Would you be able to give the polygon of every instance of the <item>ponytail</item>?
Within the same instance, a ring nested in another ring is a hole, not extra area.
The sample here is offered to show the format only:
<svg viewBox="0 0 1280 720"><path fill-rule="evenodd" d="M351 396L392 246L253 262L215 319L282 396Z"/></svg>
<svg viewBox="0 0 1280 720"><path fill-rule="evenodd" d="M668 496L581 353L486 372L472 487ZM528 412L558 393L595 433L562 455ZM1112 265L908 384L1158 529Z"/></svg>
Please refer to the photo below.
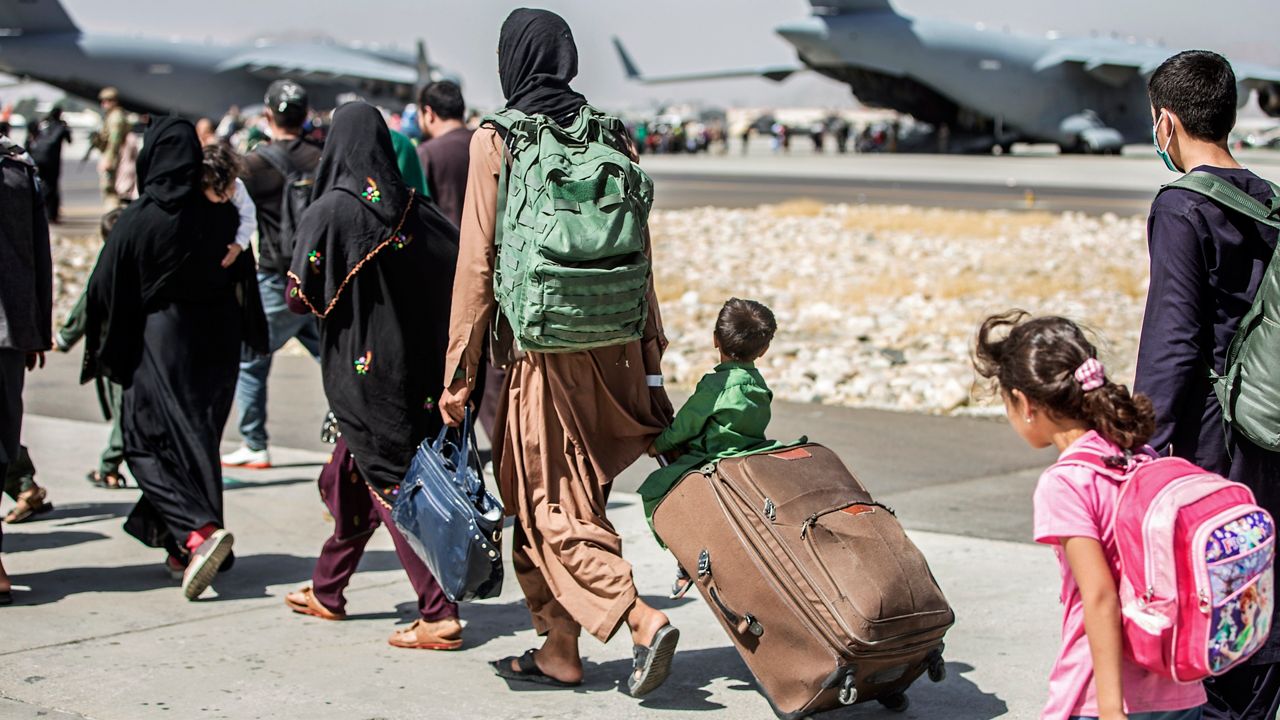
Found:
<svg viewBox="0 0 1280 720"><path fill-rule="evenodd" d="M1097 351L1074 322L1060 317L1033 317L1023 311L1016 310L987 318L980 328L973 354L973 363L979 375L993 381L1006 396L1016 389L1054 418L1076 420L1088 425L1109 441L1126 450L1140 450L1155 432L1155 414L1151 401L1143 395L1132 395L1126 386L1106 380L1104 367L1096 359Z"/></svg>
<svg viewBox="0 0 1280 720"><path fill-rule="evenodd" d="M1146 445L1155 431L1155 411L1150 399L1140 394L1131 394L1126 386L1107 381L1102 387L1082 393L1081 409L1084 415L1082 419L1092 426L1101 435L1123 449L1135 451Z"/></svg>

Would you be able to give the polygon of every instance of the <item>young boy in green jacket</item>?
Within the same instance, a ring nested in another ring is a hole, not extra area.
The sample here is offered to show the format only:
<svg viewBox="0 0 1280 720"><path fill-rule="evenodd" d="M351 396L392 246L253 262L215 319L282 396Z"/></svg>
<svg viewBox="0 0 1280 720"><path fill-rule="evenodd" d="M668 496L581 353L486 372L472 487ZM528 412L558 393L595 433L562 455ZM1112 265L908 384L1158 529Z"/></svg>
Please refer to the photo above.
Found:
<svg viewBox="0 0 1280 720"><path fill-rule="evenodd" d="M654 440L649 449L650 456L679 456L668 465L652 473L639 488L646 516L652 529L652 515L658 504L683 476L711 461L766 449L774 445L764 436L771 417L770 405L773 395L753 363L767 352L776 330L776 321L771 311L761 303L734 298L727 301L719 313L714 332L715 347L719 350L721 361L714 370L700 380L694 392L677 414L672 424Z"/></svg>

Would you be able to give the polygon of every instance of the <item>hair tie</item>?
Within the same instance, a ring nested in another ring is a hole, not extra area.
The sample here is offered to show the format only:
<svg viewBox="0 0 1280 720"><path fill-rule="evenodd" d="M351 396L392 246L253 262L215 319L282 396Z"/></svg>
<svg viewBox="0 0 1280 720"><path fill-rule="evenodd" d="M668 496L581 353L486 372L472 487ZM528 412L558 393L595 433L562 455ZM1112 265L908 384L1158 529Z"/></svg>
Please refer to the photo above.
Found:
<svg viewBox="0 0 1280 720"><path fill-rule="evenodd" d="M1101 362L1095 358L1089 358L1074 371L1074 378L1081 386L1085 393L1101 387L1105 384L1106 380L1105 368Z"/></svg>

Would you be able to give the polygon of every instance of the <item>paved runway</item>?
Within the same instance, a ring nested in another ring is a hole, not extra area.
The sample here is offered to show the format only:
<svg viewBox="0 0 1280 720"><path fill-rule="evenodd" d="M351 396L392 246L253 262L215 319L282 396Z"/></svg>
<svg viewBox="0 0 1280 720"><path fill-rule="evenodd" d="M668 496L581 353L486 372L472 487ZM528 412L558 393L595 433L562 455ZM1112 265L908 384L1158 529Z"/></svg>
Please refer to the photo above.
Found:
<svg viewBox="0 0 1280 720"><path fill-rule="evenodd" d="M818 156L803 152L781 157L758 151L749 156L685 155L644 156L641 163L655 179L657 208L676 209L705 206L748 207L794 199L808 199L833 203L866 203L981 210L1038 210L1061 212L1144 214L1159 185L1174 179L1153 157L1011 156L1006 157L857 154ZM68 150L62 181L66 205L95 206L99 201L93 162L83 164ZM1254 164L1261 174L1280 178L1280 153L1248 152L1243 160Z"/></svg>

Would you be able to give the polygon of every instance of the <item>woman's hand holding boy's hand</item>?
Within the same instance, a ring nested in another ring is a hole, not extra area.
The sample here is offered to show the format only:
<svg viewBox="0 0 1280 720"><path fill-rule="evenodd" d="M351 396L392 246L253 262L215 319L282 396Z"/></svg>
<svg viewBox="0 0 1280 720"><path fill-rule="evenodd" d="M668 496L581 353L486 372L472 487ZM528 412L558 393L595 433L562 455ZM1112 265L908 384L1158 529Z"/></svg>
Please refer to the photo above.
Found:
<svg viewBox="0 0 1280 720"><path fill-rule="evenodd" d="M651 441L647 448L646 452L649 457L657 457L660 453L656 447L656 439L653 441Z"/></svg>

